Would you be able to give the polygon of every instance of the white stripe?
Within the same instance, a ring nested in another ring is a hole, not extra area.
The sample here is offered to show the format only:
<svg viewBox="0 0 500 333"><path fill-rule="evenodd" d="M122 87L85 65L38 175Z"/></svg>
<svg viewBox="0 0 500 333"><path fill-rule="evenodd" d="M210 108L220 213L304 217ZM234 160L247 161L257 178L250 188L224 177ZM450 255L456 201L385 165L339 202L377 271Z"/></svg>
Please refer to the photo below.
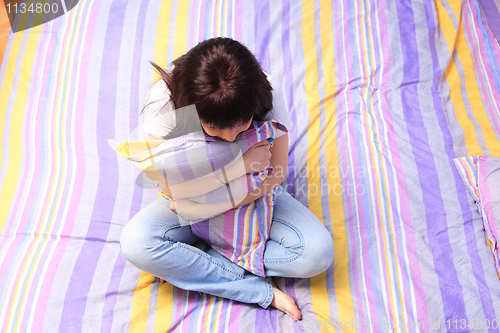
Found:
<svg viewBox="0 0 500 333"><path fill-rule="evenodd" d="M231 23L230 21L231 27L231 37L233 38L237 37L235 35L235 5L236 5L234 0L232 0L231 7Z"/></svg>
<svg viewBox="0 0 500 333"><path fill-rule="evenodd" d="M65 0L61 0L61 2L65 15L67 13L67 9L65 4Z"/></svg>
<svg viewBox="0 0 500 333"><path fill-rule="evenodd" d="M200 20L201 14L201 7L202 1L198 1L198 3L197 16L195 17L196 25L196 31L195 35L196 37L196 41L192 41L193 45L193 46L197 44L200 39L200 35L199 34L200 30L200 26L201 18Z"/></svg>

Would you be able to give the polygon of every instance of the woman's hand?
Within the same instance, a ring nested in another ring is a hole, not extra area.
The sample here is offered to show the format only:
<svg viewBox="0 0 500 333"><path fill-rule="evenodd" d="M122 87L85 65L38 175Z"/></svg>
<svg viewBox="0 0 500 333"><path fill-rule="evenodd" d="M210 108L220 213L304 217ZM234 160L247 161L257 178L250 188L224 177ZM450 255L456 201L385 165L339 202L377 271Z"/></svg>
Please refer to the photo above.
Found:
<svg viewBox="0 0 500 333"><path fill-rule="evenodd" d="M251 192L249 192L243 200L236 202L236 206L239 207L249 203L261 197L265 194L272 190L272 188L280 185L286 179L288 160L288 133L285 134L275 139L273 147L271 162L274 172L266 177L266 179L260 184L258 188Z"/></svg>
<svg viewBox="0 0 500 333"><path fill-rule="evenodd" d="M191 221L199 219L207 219L219 214L223 213L238 206L234 206L243 201L246 197L246 194L239 197L217 204L208 204L196 202L188 199L178 199L170 201L170 209L186 220Z"/></svg>
<svg viewBox="0 0 500 333"><path fill-rule="evenodd" d="M169 209L172 210L172 211L177 213L175 203L173 199L170 199L169 201L170 205Z"/></svg>
<svg viewBox="0 0 500 333"><path fill-rule="evenodd" d="M200 218L200 210L199 203L194 202L188 199L175 199L177 200L170 199L170 209L186 220L194 220Z"/></svg>
<svg viewBox="0 0 500 333"><path fill-rule="evenodd" d="M271 143L265 140L255 144L250 148L243 154L243 158L245 167L245 172L248 173L260 172L266 170L270 165L271 156L272 156L270 148L271 148Z"/></svg>
<svg viewBox="0 0 500 333"><path fill-rule="evenodd" d="M207 218L215 214L212 212L214 204L212 205L195 202L189 199L179 199L173 200L173 198L170 202L170 209L186 220L190 221L191 220L195 220L201 218Z"/></svg>

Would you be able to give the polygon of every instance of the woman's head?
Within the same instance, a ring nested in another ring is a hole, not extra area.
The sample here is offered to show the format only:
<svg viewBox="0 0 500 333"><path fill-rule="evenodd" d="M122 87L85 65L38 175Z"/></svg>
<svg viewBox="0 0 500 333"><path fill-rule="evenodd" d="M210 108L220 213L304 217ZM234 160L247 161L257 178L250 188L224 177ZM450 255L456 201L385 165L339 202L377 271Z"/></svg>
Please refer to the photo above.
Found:
<svg viewBox="0 0 500 333"><path fill-rule="evenodd" d="M272 108L272 88L255 57L247 48L237 41L227 38L213 38L200 43L179 58L173 61L174 67L170 76L153 64L160 72L171 92L170 97L176 109L195 104L200 121L207 134L216 133L226 133L229 137L232 131L248 128L252 119L261 120ZM228 140L228 136L223 138Z"/></svg>

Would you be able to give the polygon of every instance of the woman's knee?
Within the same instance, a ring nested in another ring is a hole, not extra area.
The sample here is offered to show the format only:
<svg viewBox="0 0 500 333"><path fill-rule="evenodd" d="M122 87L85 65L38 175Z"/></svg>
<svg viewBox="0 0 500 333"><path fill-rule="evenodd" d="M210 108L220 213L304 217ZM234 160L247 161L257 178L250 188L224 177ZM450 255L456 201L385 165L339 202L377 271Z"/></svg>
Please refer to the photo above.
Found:
<svg viewBox="0 0 500 333"><path fill-rule="evenodd" d="M332 265L334 257L334 246L333 239L326 229L324 231L313 236L305 239L304 251L301 260L303 264L302 277L307 278L315 276L327 270Z"/></svg>
<svg viewBox="0 0 500 333"><path fill-rule="evenodd" d="M145 258L145 250L148 246L147 244L149 241L145 234L145 230L137 222L136 224L133 219L127 223L123 229L120 238L120 248L123 255L128 261L137 266L138 263L142 262Z"/></svg>

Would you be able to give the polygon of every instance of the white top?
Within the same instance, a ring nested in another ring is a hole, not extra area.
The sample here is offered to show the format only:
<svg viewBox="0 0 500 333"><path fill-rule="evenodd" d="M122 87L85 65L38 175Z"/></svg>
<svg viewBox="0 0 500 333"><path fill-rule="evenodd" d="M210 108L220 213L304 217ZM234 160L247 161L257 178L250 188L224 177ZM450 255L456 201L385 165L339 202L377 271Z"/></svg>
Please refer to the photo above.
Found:
<svg viewBox="0 0 500 333"><path fill-rule="evenodd" d="M172 102L169 99L170 93L164 81L161 79L153 85L149 91L146 98L145 105L147 105L145 109L145 120L143 126L144 131L156 137L160 138L165 136L175 128L175 112L167 112L174 110ZM290 131L293 125L287 110L281 87L275 78L264 71L273 89L272 91L273 101L273 109L265 116L264 121L275 119L284 125ZM278 130L276 136L279 137L285 133ZM160 111L160 108L165 105L164 109Z"/></svg>

